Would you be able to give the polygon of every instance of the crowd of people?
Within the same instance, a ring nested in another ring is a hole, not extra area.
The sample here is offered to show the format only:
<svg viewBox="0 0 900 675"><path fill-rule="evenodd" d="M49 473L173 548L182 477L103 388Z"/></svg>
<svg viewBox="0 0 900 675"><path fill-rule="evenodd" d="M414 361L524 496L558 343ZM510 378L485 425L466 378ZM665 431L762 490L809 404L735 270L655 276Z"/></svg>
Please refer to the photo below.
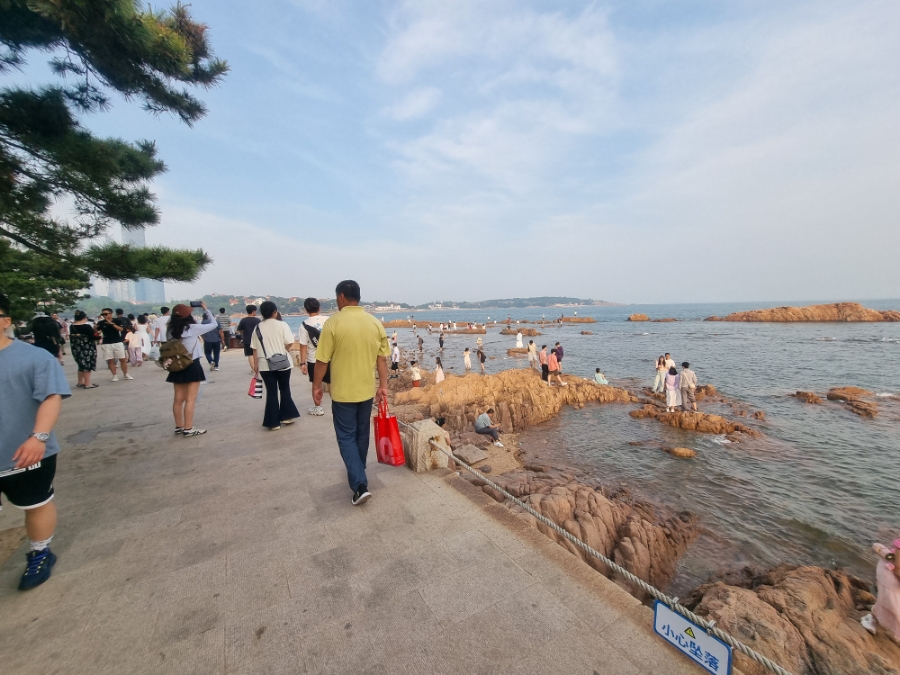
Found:
<svg viewBox="0 0 900 675"><path fill-rule="evenodd" d="M667 412L674 412L680 407L685 411L698 412L696 400L697 377L687 361L682 363L680 372L676 369L676 364L669 353L657 357L656 366L656 375L651 389L653 393L664 393L666 398L666 406Z"/></svg>

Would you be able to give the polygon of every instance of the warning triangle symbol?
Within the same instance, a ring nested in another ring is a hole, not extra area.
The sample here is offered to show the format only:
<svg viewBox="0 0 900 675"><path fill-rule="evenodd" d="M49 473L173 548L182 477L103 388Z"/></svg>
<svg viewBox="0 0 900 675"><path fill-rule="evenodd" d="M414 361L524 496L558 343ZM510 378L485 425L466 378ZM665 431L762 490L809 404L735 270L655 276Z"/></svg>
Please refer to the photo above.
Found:
<svg viewBox="0 0 900 675"><path fill-rule="evenodd" d="M688 627L684 632L692 638L695 638L695 635L691 627Z"/></svg>

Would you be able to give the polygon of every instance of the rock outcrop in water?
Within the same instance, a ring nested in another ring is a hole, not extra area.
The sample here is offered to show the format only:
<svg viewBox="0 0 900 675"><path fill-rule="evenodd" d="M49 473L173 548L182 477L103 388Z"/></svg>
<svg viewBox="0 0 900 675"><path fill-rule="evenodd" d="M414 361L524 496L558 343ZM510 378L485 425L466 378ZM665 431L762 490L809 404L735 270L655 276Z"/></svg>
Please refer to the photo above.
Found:
<svg viewBox="0 0 900 675"><path fill-rule="evenodd" d="M596 323L595 319L591 317L562 317L561 320L562 323Z"/></svg>
<svg viewBox="0 0 900 675"><path fill-rule="evenodd" d="M510 335L514 336L520 333L524 336L529 337L539 336L543 334L536 329L530 328L505 328L500 331L499 335Z"/></svg>
<svg viewBox="0 0 900 675"><path fill-rule="evenodd" d="M494 478L495 482L545 517L640 578L659 587L665 586L674 576L677 562L697 534L696 517L686 512L676 515L666 514L649 503L634 499L628 491L608 492L603 488L593 487L578 479L575 474L551 469L538 472L525 469ZM607 566L582 550L517 506L510 506L512 511L603 574L614 578ZM483 484L482 490L502 503L504 497L491 487ZM631 589L638 598L642 595Z"/></svg>
<svg viewBox="0 0 900 675"><path fill-rule="evenodd" d="M650 320L648 316L645 314L640 313L636 313L629 316L627 321L634 322L646 322Z"/></svg>
<svg viewBox="0 0 900 675"><path fill-rule="evenodd" d="M724 317L708 317L705 321L752 322L900 322L900 311L889 310L885 311L868 309L857 303L846 302L802 307L792 307L788 306L775 308L732 313Z"/></svg>
<svg viewBox="0 0 900 675"><path fill-rule="evenodd" d="M870 635L858 622L874 600L866 583L843 572L810 566L781 565L767 571L745 569L742 574L700 586L685 604L699 615L715 620L718 626L796 675L900 675L900 646L881 629L876 636ZM735 651L735 665L747 675L763 675L769 671Z"/></svg>
<svg viewBox="0 0 900 675"><path fill-rule="evenodd" d="M651 418L673 427L693 431L723 435L738 432L750 436L760 436L759 432L738 422L732 422L721 416L707 413L679 411L669 413L656 405L646 404L641 408L632 411L628 414L634 418Z"/></svg>
<svg viewBox="0 0 900 675"><path fill-rule="evenodd" d="M439 386L433 385L397 392L394 398L395 413L400 420L409 422L428 417L444 417L447 431L459 433L473 430L476 417L492 407L496 410L495 421L501 425L501 432L509 433L549 420L559 412L563 405L582 407L588 402L609 403L630 403L638 400L624 390L576 377L563 375L569 387L549 386L541 380L539 372L533 369L512 369L485 376L472 374L461 377L451 375Z"/></svg>
<svg viewBox="0 0 900 675"><path fill-rule="evenodd" d="M870 418L874 418L878 413L878 407L876 402L864 400L865 399L874 397L873 393L858 387L851 386L830 389L826 395L827 400L844 402L851 411L860 416Z"/></svg>
<svg viewBox="0 0 900 675"><path fill-rule="evenodd" d="M814 404L821 404L823 399L814 393L805 391L797 391L795 394L791 394L791 396L796 398L807 403Z"/></svg>

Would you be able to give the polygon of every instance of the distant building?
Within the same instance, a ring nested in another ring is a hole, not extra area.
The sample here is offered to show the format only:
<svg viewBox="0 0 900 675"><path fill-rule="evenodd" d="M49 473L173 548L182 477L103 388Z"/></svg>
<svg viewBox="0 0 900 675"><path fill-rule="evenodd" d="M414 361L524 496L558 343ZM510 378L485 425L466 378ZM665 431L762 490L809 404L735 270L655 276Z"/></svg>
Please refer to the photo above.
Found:
<svg viewBox="0 0 900 675"><path fill-rule="evenodd" d="M142 278L137 280L109 281L107 296L115 301L141 303L165 303L165 290L164 283L160 281ZM130 230L119 228L118 237L110 236L110 240L136 247L146 247L144 229Z"/></svg>

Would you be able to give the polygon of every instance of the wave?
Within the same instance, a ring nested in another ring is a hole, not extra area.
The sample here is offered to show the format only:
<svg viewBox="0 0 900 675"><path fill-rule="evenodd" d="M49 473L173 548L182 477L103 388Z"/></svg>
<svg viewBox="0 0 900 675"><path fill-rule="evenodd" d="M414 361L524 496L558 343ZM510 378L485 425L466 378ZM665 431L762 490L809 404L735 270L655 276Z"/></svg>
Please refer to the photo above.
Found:
<svg viewBox="0 0 900 675"><path fill-rule="evenodd" d="M730 444L733 442L722 436L716 436L711 439L711 440L715 443L723 445L726 444Z"/></svg>
<svg viewBox="0 0 900 675"><path fill-rule="evenodd" d="M885 398L892 398L896 396L898 396L897 395L893 393L886 392L884 393L875 393L876 397Z"/></svg>

